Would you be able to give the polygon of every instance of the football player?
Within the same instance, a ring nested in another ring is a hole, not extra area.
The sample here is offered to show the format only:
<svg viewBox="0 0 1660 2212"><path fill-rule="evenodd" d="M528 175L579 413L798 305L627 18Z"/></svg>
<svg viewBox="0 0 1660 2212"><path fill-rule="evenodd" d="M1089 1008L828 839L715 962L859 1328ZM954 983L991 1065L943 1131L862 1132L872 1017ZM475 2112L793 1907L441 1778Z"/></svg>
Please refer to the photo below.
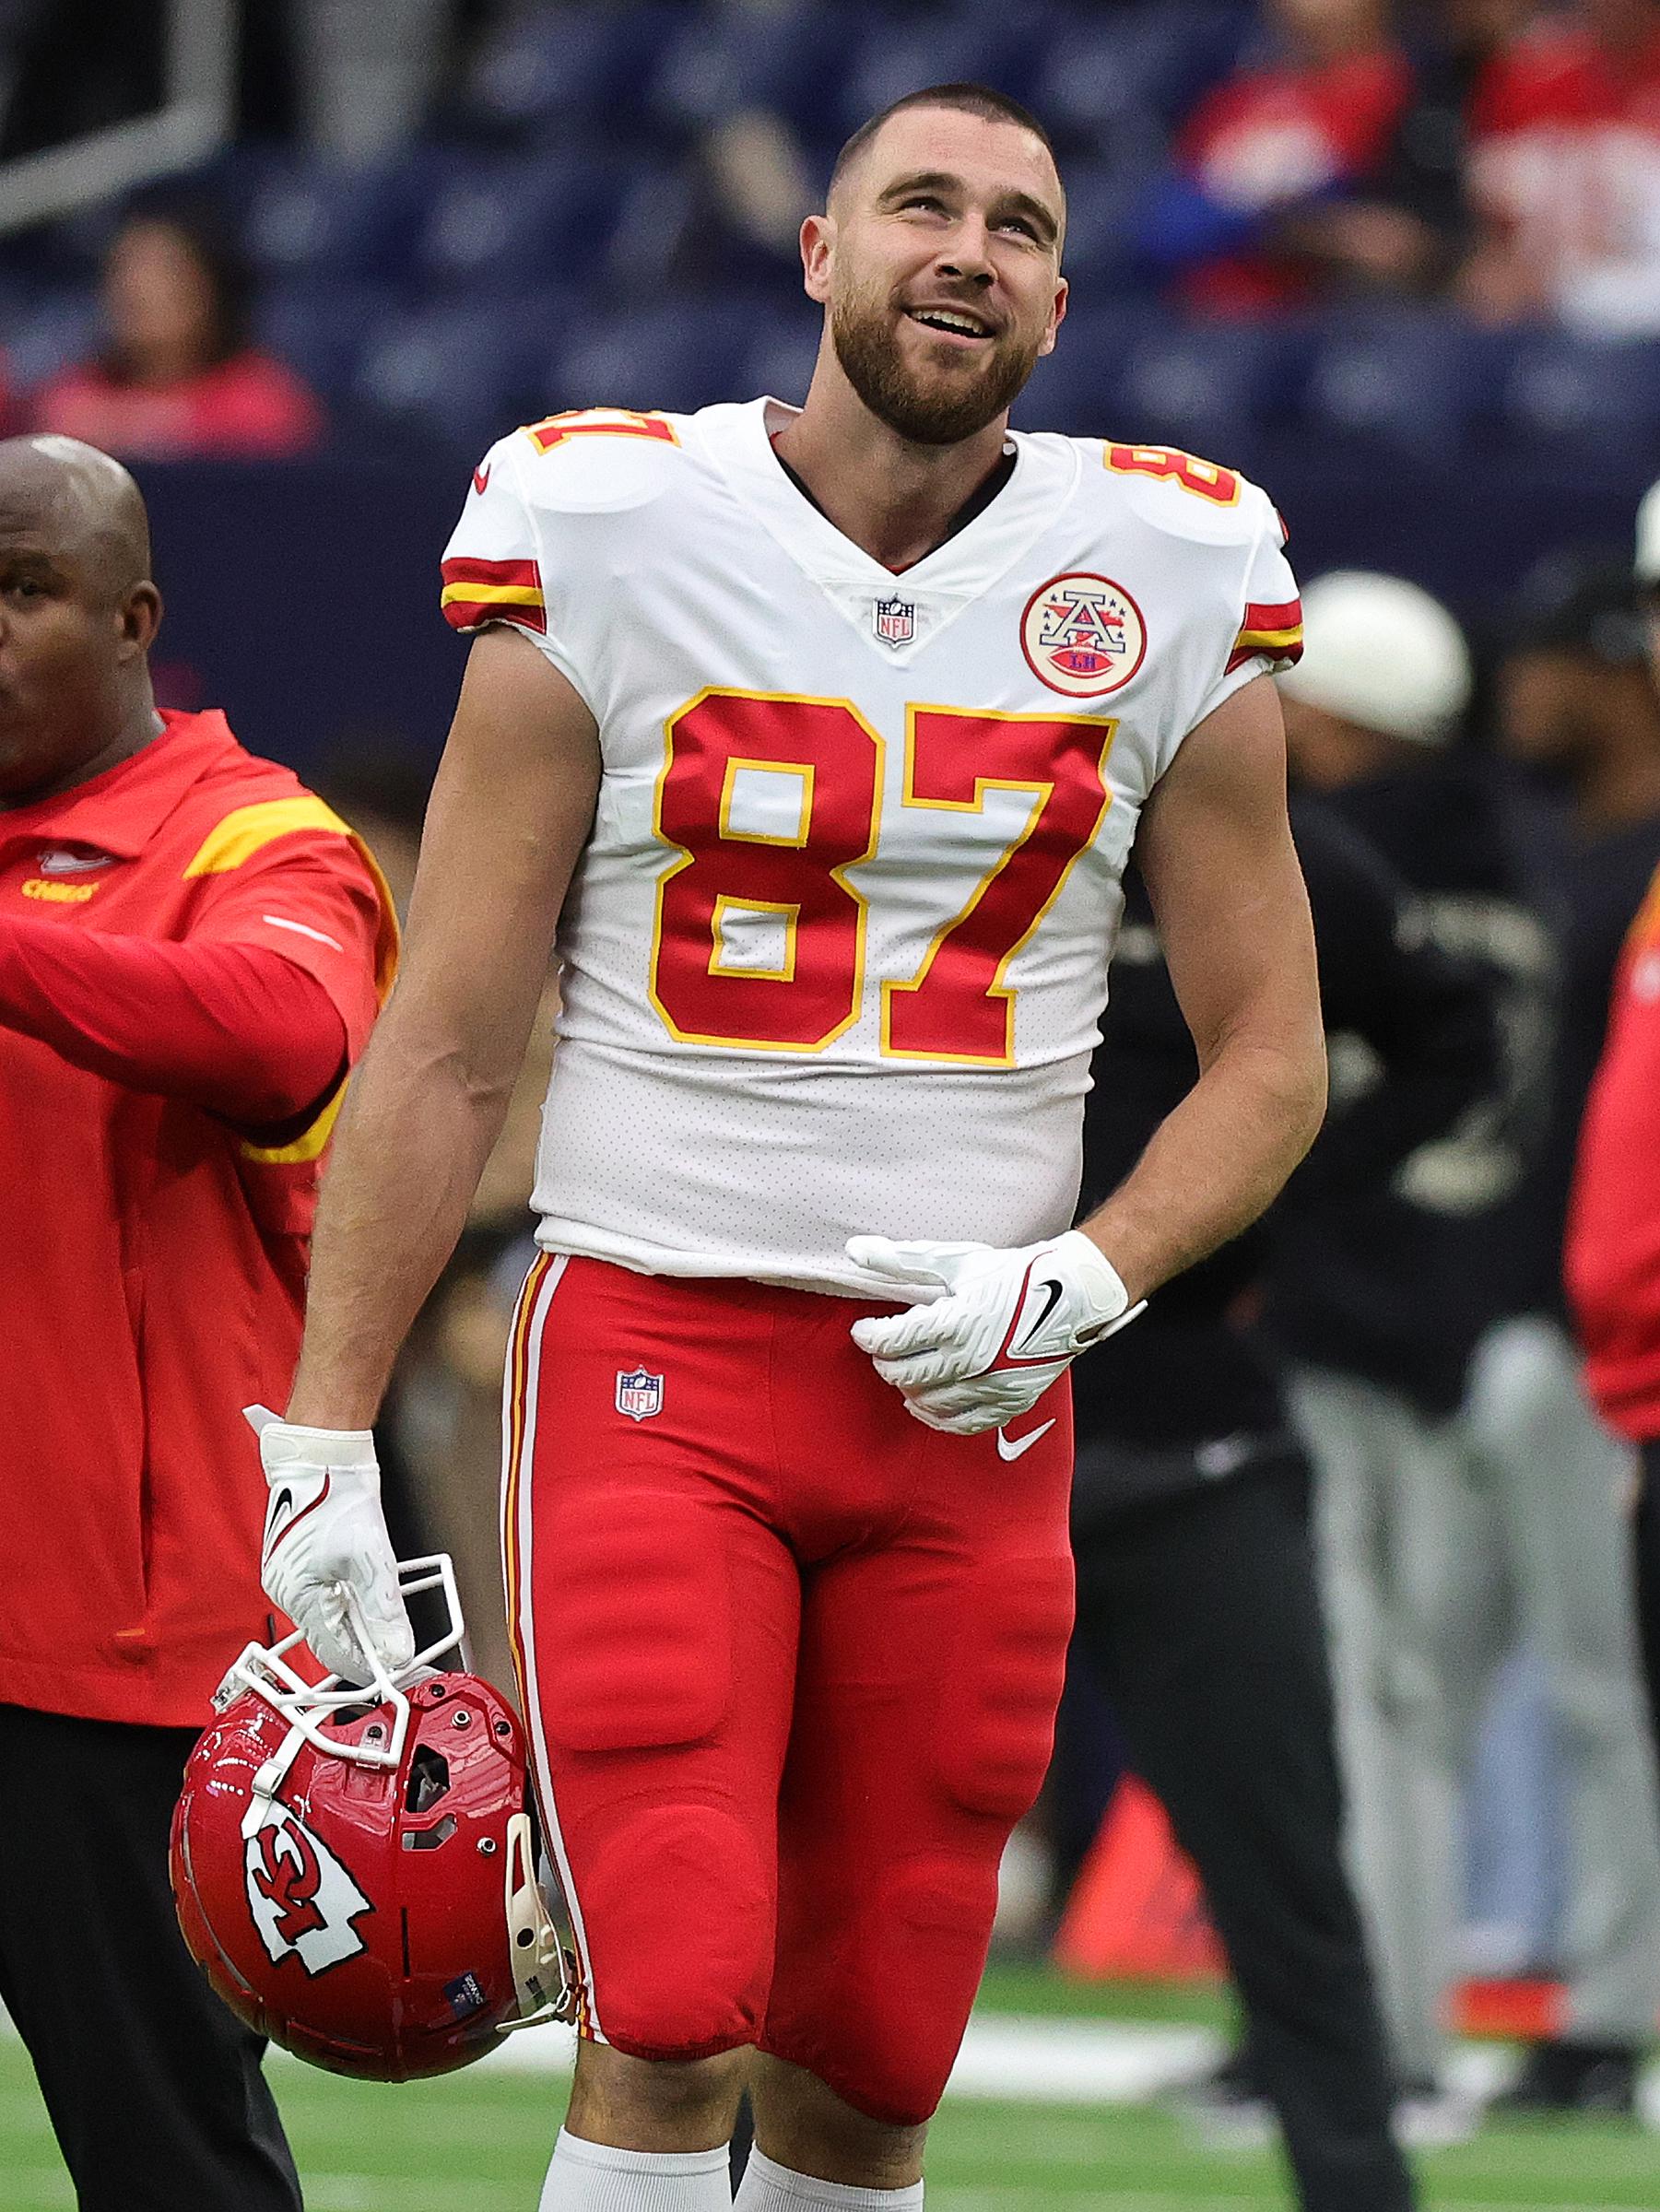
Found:
<svg viewBox="0 0 1660 2212"><path fill-rule="evenodd" d="M316 1245L308 1338L288 1419L261 1439L274 1495L267 1584L331 1667L357 1668L347 1594L393 1664L407 1653L369 1433L396 1347L453 1243L519 1061L553 944L563 993L535 1197L540 1242L513 1330L505 1401L505 1572L546 1827L585 1983L576 2086L541 2201L549 2212L697 2212L727 2203L725 2146L741 2082L752 2079L758 2147L737 2199L747 2212L919 2205L922 2148L983 1969L1003 1842L1043 1778L1070 1623L1068 1364L1166 1278L1257 1216L1308 1147L1324 1110L1324 1059L1308 909L1287 828L1275 667L1298 650L1297 597L1269 500L1232 472L1164 450L1008 431L1007 408L1063 322L1065 198L1042 126L999 94L957 85L911 96L856 133L802 240L806 290L827 315L806 406L759 399L682 416L604 409L551 418L501 440L482 462L443 569L445 614L477 637L426 830L405 978L353 1095ZM1081 1104L1134 840L1203 1073L1117 1192L1076 1232Z"/></svg>

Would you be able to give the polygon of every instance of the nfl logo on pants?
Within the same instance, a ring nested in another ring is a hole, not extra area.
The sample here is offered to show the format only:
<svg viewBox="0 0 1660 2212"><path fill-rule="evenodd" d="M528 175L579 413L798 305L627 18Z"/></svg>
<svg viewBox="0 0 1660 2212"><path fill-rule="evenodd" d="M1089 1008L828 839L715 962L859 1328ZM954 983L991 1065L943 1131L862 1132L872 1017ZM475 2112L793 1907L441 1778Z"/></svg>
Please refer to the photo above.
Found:
<svg viewBox="0 0 1660 2212"><path fill-rule="evenodd" d="M642 1420L659 1413L663 1407L663 1375L650 1373L642 1367L631 1370L618 1371L616 1382L615 1405L618 1412L635 1420Z"/></svg>

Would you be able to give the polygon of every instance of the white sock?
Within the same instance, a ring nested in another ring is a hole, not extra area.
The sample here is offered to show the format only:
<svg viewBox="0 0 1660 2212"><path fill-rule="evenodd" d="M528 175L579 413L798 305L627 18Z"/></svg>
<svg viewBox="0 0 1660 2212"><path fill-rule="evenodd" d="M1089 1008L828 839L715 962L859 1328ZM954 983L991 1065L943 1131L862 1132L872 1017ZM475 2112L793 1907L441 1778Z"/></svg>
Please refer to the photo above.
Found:
<svg viewBox="0 0 1660 2212"><path fill-rule="evenodd" d="M833 2183L800 2174L773 2161L758 2149L751 2152L733 2212L798 2212L802 2206L817 2207L818 2212L914 2212L924 2205L924 2183L897 2189L869 2188Z"/></svg>
<svg viewBox="0 0 1660 2212"><path fill-rule="evenodd" d="M561 2127L541 2195L539 2212L730 2212L729 2147L690 2152L653 2153L617 2148L571 2136Z"/></svg>

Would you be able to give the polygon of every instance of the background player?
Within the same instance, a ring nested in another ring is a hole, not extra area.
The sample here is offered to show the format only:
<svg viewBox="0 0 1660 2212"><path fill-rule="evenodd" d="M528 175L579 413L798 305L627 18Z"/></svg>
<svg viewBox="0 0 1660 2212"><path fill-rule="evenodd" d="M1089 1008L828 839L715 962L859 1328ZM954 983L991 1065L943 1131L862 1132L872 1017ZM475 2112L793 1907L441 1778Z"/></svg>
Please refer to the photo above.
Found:
<svg viewBox="0 0 1660 2212"><path fill-rule="evenodd" d="M84 2212L194 2204L206 2212L288 2212L300 2202L293 2168L259 2064L264 2045L218 2004L183 1947L167 1884L168 1828L182 1771L222 1672L246 1641L271 1631L256 1573L265 1497L225 1449L240 1402L287 1388L298 1347L305 1252L320 1159L346 1075L389 980L396 932L376 873L340 822L286 770L244 753L218 713L157 714L147 659L160 617L143 501L127 471L91 447L53 436L0 443L0 1120L7 1165L0 1185L0 1465L8 1535L0 1548L0 1758L9 1793L0 1833L0 1995L27 2043Z"/></svg>
<svg viewBox="0 0 1660 2212"><path fill-rule="evenodd" d="M752 2042L759 2146L739 2200L747 2207L919 2204L921 2147L983 1961L1002 1842L1042 1776L1070 1617L1067 1362L1162 1279L1256 1217L1308 1146L1323 1110L1324 1062L1307 907L1289 836L1277 706L1261 671L1296 651L1296 605L1272 508L1238 477L1163 452L1007 436L1007 408L1063 316L1062 194L1042 130L999 95L951 87L912 97L854 135L802 247L827 331L807 406L554 418L492 449L446 563L446 610L477 642L429 816L405 985L355 1103L317 1256L307 1355L285 1425L262 1439L268 1475L289 1493L267 1534L267 1581L330 1665L359 1665L343 1597L353 1587L388 1658L406 1651L367 1434L396 1347L454 1238L523 1050L556 928L565 991L536 1201L544 1221L510 1359L508 1571L546 1817L583 1953L587 2033L544 2206L685 2212L726 2202L724 2143ZM1203 1073L1083 1234L1065 1231L1077 1191L1080 1100L1130 840L1136 845Z"/></svg>

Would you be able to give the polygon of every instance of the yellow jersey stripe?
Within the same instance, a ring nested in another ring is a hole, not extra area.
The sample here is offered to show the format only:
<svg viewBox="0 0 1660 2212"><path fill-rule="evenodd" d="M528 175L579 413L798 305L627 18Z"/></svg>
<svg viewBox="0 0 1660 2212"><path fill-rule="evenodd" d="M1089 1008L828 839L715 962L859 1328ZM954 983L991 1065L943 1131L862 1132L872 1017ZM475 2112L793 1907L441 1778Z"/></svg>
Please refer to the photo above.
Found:
<svg viewBox="0 0 1660 2212"><path fill-rule="evenodd" d="M441 597L441 605L460 602L477 604L511 604L541 606L545 604L543 592L532 586L462 581L444 585Z"/></svg>
<svg viewBox="0 0 1660 2212"><path fill-rule="evenodd" d="M310 794L255 803L230 811L210 830L183 871L185 878L234 870L276 838L311 829L349 837L348 828L321 798Z"/></svg>

